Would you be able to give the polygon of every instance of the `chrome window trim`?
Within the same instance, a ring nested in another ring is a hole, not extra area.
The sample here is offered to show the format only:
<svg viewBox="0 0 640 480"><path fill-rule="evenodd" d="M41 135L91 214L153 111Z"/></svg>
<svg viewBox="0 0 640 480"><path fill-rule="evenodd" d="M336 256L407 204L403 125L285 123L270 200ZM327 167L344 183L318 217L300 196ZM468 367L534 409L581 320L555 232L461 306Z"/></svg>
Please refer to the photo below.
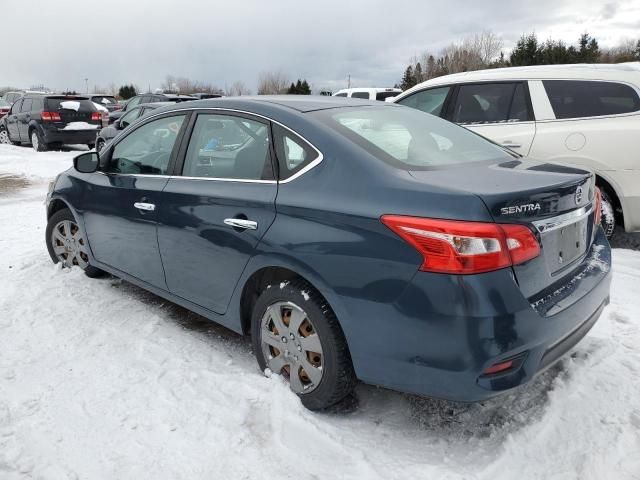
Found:
<svg viewBox="0 0 640 480"><path fill-rule="evenodd" d="M112 173L116 175L123 175L147 177L157 177L182 178L192 180L207 180L248 183L273 183L286 184L298 178L314 168L323 161L324 157L321 151L312 143L303 136L291 128L269 117L249 111L220 107L199 107L197 108L192 107L188 108L180 108L145 116L145 121L141 126L156 117L171 113L175 113L193 111L214 111L239 113L260 118L278 125L298 136L317 152L318 157L292 176L282 180L266 180L244 179L221 178L207 177L193 177L178 175L170 176L166 176L142 174L124 174ZM127 134L123 139L128 136Z"/></svg>
<svg viewBox="0 0 640 480"><path fill-rule="evenodd" d="M564 214L559 215L551 218L532 222L538 231L542 234L565 227L583 219L591 214L593 210L593 205L588 205Z"/></svg>

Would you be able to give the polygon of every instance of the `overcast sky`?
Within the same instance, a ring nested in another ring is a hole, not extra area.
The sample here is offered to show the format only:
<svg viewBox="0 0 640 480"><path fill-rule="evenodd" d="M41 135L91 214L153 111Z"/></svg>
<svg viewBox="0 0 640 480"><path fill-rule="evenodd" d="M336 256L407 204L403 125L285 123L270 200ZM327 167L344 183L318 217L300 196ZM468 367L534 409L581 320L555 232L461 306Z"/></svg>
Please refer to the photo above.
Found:
<svg viewBox="0 0 640 480"><path fill-rule="evenodd" d="M51 88L85 90L84 79L88 77L90 89L95 85L134 83L144 89L159 87L167 74L206 81L223 88L240 79L255 92L257 79L261 71L281 69L292 79L307 78L314 88L344 89L349 73L352 86L390 86L397 82L410 58L425 51L438 52L443 46L488 28L503 37L506 54L522 33L535 31L542 40L551 37L575 43L581 32L588 31L605 47L614 45L624 38L640 38L640 0L537 0L529 2L493 0L397 0L393 1L353 0L325 0L318 2L299 0L181 0L172 2L139 0L60 0L50 1L0 0L3 47L0 51L0 84L21 87L43 84Z"/></svg>

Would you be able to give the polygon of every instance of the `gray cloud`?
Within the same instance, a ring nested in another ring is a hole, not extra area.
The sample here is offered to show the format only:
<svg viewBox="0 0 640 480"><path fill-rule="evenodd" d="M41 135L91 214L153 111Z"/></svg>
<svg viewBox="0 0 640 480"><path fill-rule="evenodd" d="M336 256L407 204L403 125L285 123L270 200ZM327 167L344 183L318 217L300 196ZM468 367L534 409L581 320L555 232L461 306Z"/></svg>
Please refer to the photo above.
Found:
<svg viewBox="0 0 640 480"><path fill-rule="evenodd" d="M398 81L409 58L427 51L435 52L467 35L488 29L502 35L507 49L514 45L521 34L535 31L543 38L550 36L572 42L586 29L604 42L637 35L637 31L619 26L623 22L631 25L640 14L633 1L621 1L603 6L598 0L540 0L533 2L451 0L447 2L399 0L392 2L377 0L302 2L298 0L247 0L223 3L204 0L185 0L171 5L149 0L112 0L100 3L75 0L59 0L55 2L23 2L0 0L4 39L12 39L10 48L5 48L0 56L0 83L26 87L40 83L56 88L84 89L84 77L93 85L135 83L143 88L158 87L167 73L210 82L221 87L240 79L254 89L260 71L282 69L293 79L304 76L316 87L340 88L346 85L346 75L351 75L353 85L391 85Z"/></svg>

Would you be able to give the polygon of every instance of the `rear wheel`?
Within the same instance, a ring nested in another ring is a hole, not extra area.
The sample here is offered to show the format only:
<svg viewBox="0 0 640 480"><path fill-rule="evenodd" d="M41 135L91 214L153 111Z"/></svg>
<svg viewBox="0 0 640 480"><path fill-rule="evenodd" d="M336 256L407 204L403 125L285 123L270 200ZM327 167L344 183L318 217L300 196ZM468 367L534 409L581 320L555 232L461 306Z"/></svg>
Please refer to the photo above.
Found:
<svg viewBox="0 0 640 480"><path fill-rule="evenodd" d="M103 271L89 264L88 247L85 238L76 221L71 211L65 208L54 213L49 220L46 229L46 236L47 248L51 258L54 263L62 263L63 267L71 268L77 266L84 270L85 274L90 277L97 277L103 275Z"/></svg>
<svg viewBox="0 0 640 480"><path fill-rule="evenodd" d="M30 136L31 142L33 149L39 152L44 152L48 150L48 146L42 137L39 133L37 129L32 129Z"/></svg>
<svg viewBox="0 0 640 480"><path fill-rule="evenodd" d="M356 380L347 344L337 320L326 301L307 283L301 280L288 283L275 284L266 288L258 298L252 314L252 341L259 365L262 370L270 369L273 373L284 375L289 381L291 390L299 396L304 406L313 410L325 409L334 405L349 395L353 390Z"/></svg>
<svg viewBox="0 0 640 480"><path fill-rule="evenodd" d="M607 238L612 238L614 231L616 222L615 217L615 207L613 202L611 198L605 189L601 189L602 201L602 209L601 224Z"/></svg>

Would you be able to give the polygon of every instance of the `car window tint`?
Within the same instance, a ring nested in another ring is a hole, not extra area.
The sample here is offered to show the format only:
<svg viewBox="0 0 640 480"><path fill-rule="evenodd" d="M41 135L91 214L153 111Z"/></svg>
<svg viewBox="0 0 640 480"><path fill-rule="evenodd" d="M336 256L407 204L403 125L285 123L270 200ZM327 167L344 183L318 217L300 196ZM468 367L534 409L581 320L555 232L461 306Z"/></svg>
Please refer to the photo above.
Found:
<svg viewBox="0 0 640 480"><path fill-rule="evenodd" d="M125 128L136 120L140 114L140 108L135 108L131 110L130 110L123 115L120 120L120 127Z"/></svg>
<svg viewBox="0 0 640 480"><path fill-rule="evenodd" d="M20 111L23 112L31 112L32 106L32 100L31 98L27 98L23 100L22 106Z"/></svg>
<svg viewBox="0 0 640 480"><path fill-rule="evenodd" d="M415 93L398 101L397 103L403 105L410 107L438 116L441 114L444 103L450 90L450 87L441 87L420 91Z"/></svg>
<svg viewBox="0 0 640 480"><path fill-rule="evenodd" d="M578 118L628 113L640 110L640 99L637 92L629 86L613 82L591 81L555 80L544 80L543 84L557 119Z"/></svg>
<svg viewBox="0 0 640 480"><path fill-rule="evenodd" d="M454 105L452 120L457 123L465 124L507 122L510 117L510 109L515 93L519 96L518 102L526 102L524 89L516 89L517 83L496 83L494 84L482 84L460 85Z"/></svg>
<svg viewBox="0 0 640 480"><path fill-rule="evenodd" d="M354 108L325 110L314 113L329 126L360 146L372 155L398 168L413 170L423 170L444 165L459 164L490 160L495 161L514 159L506 151L479 136L444 120L410 108L370 107L365 109Z"/></svg>
<svg viewBox="0 0 640 480"><path fill-rule="evenodd" d="M398 96L399 92L389 91L387 92L378 92L376 95L376 100L381 101L385 101L386 97L387 98Z"/></svg>
<svg viewBox="0 0 640 480"><path fill-rule="evenodd" d="M347 93L338 93L334 96L339 97L347 97Z"/></svg>
<svg viewBox="0 0 640 480"><path fill-rule="evenodd" d="M113 151L110 162L106 170L109 173L162 175L166 174L172 151L184 120L184 115L179 115L159 119L146 124L136 129L116 145Z"/></svg>
<svg viewBox="0 0 640 480"><path fill-rule="evenodd" d="M268 136L269 132L268 124L248 118L227 115L209 114L200 114L197 118L188 146L183 169L183 176L211 178L255 180L273 180L273 170L270 157Z"/></svg>
<svg viewBox="0 0 640 480"><path fill-rule="evenodd" d="M319 157L318 152L305 141L297 135L290 131L278 125L274 125L274 139L276 154L278 158L279 170L279 178L282 180L290 177L304 168Z"/></svg>
<svg viewBox="0 0 640 480"><path fill-rule="evenodd" d="M367 92L353 92L351 96L352 98L369 99L370 97L369 93Z"/></svg>

